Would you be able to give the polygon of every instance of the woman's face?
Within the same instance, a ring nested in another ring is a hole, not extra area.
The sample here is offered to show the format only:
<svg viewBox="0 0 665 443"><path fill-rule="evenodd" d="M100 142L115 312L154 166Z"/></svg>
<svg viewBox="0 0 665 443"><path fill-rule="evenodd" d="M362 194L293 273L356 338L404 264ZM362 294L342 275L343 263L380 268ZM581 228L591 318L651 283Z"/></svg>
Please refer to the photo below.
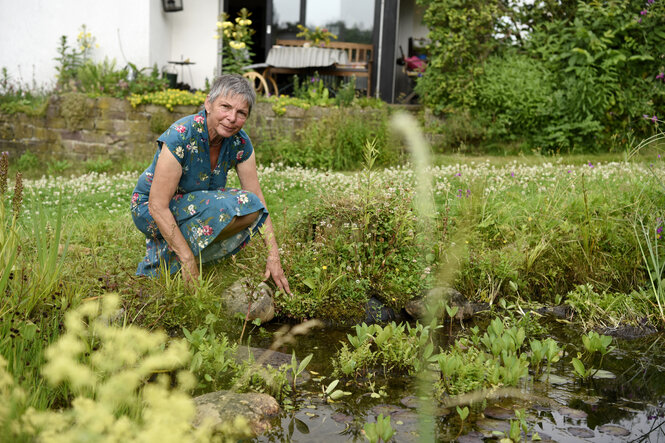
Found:
<svg viewBox="0 0 665 443"><path fill-rule="evenodd" d="M220 96L211 102L207 97L205 103L205 107L207 114L207 123L210 141L213 142L218 141L222 138L227 138L237 133L243 126L249 114L249 108L246 100L239 95L228 95L224 97Z"/></svg>

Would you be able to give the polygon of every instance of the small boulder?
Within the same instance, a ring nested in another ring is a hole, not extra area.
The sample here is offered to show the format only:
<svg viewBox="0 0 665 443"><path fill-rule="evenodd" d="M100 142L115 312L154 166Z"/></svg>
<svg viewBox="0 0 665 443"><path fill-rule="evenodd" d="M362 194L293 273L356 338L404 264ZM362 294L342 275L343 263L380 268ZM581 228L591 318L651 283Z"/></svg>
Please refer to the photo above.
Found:
<svg viewBox="0 0 665 443"><path fill-rule="evenodd" d="M279 414L280 410L278 402L269 395L261 393L235 393L228 391L218 391L206 394L193 398L196 406L196 415L193 422L193 426L200 426L205 420L214 426L233 422L239 415L247 420L252 433L256 435L260 435L271 428L271 420Z"/></svg>
<svg viewBox="0 0 665 443"><path fill-rule="evenodd" d="M438 311L438 305L439 301L447 303L449 307L458 307L458 311L454 318L465 320L472 317L474 313L474 309L471 303L458 291L453 288L445 287L438 287L432 289L424 296L413 299L408 302L405 307L406 312L412 317L416 319L423 319L428 313L428 305L434 312ZM439 317L447 315L445 312L438 312Z"/></svg>
<svg viewBox="0 0 665 443"><path fill-rule="evenodd" d="M239 313L243 315L248 315L249 320L252 321L258 318L263 323L268 322L274 318L275 312L273 295L273 291L267 283L263 282L258 285L254 291L251 291L251 287L245 279L237 281L226 290L222 296L224 302L228 310L232 313Z"/></svg>
<svg viewBox="0 0 665 443"><path fill-rule="evenodd" d="M372 324L377 323L382 324L401 320L400 316L391 308L375 297L371 297L368 301L365 307L365 318L364 322L367 324Z"/></svg>

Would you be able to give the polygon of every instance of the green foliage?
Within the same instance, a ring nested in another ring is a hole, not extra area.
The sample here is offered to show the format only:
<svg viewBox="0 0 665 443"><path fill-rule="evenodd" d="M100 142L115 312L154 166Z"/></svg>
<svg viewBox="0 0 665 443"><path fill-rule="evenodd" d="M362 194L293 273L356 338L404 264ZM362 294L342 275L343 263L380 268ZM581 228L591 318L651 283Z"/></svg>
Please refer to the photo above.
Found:
<svg viewBox="0 0 665 443"><path fill-rule="evenodd" d="M497 43L494 37L500 27L501 5L499 1L459 0L418 0L418 4L427 8L423 20L430 31L428 36L431 42L428 48L428 66L423 76L418 78L416 89L425 104L432 108L438 114L457 108L466 108L475 105L474 79L483 74L482 62L491 54Z"/></svg>
<svg viewBox="0 0 665 443"><path fill-rule="evenodd" d="M648 316L651 309L651 301L646 293L635 291L628 293L614 293L605 291L597 292L590 283L577 286L566 294L565 303L575 310L578 320L586 330L599 327L617 327L621 325L627 325L640 326L644 318Z"/></svg>
<svg viewBox="0 0 665 443"><path fill-rule="evenodd" d="M305 167L338 170L354 170L361 167L363 159L363 148L366 140L375 140L379 151L377 162L382 165L397 164L401 159L400 146L389 137L387 110L366 111L358 107L333 109L322 118L309 120L304 128L296 130L295 137L265 142L262 146L258 160L268 159L275 163L281 162L286 165L300 165ZM334 132L329 128L335 128Z"/></svg>
<svg viewBox="0 0 665 443"><path fill-rule="evenodd" d="M111 159L99 157L95 159L90 159L85 162L85 167L87 172L101 173L105 173L110 171L113 165L113 161Z"/></svg>
<svg viewBox="0 0 665 443"><path fill-rule="evenodd" d="M400 309L412 298L420 294L432 284L433 254L424 254L418 245L416 220L412 212L412 196L408 191L397 188L380 193L372 179L372 169L377 156L375 144L368 142L363 150L365 158L365 169L357 191L342 198L332 193L322 198L306 211L296 229L296 235L285 248L298 252L293 254L287 252L284 257L294 260L289 266L298 270L297 279L291 281L291 289L305 296L287 300L278 299L278 303L287 303L291 309L294 303L301 303L302 309L299 315L351 318L363 315L365 301L373 294L392 309ZM339 311L339 299L344 300L345 312Z"/></svg>
<svg viewBox="0 0 665 443"><path fill-rule="evenodd" d="M36 169L40 166L40 162L36 155L29 151L25 151L18 159L16 163L17 168L21 171L28 171Z"/></svg>
<svg viewBox="0 0 665 443"><path fill-rule="evenodd" d="M223 389L228 389L232 386L232 382L237 374L238 365L235 358L237 350L237 345L231 344L227 336L223 334L217 334L211 329L210 314L206 317L207 326L200 326L191 332L187 328L183 328L184 339L188 342L193 354L189 369L197 376L198 382L197 391L202 392L211 392Z"/></svg>
<svg viewBox="0 0 665 443"><path fill-rule="evenodd" d="M75 47L70 47L67 41L67 36L63 35L61 36L58 48L58 57L54 59L58 62L57 71L57 84L59 89L70 90L75 82L78 69L89 59L95 40L91 33L87 31L86 25L82 25L79 33L77 37L77 42Z"/></svg>
<svg viewBox="0 0 665 443"><path fill-rule="evenodd" d="M81 92L93 97L102 96L126 97L131 93L140 94L162 90L166 87L166 80L161 78L156 63L149 73L144 72L149 68L139 69L134 63L128 63L126 67L117 68L115 59L106 58L101 62L96 62L91 59L92 52L95 45L95 38L83 24L77 38L76 47L70 47L67 42L67 37L62 35L58 49L57 65L57 88L59 92Z"/></svg>
<svg viewBox="0 0 665 443"><path fill-rule="evenodd" d="M168 89L163 91L138 94L131 94L128 99L134 108L141 104L155 104L164 106L168 111L173 111L174 107L179 105L192 106L201 106L204 102L206 97L206 93L201 91L192 92L174 89Z"/></svg>
<svg viewBox="0 0 665 443"><path fill-rule="evenodd" d="M384 326L374 324L369 326L364 323L355 326L355 335L347 334L349 344L343 343L341 348L332 360L335 375L355 378L360 375L379 370L384 374L391 373L402 373L415 374L424 369L426 365L435 361L433 354L434 349L431 336L432 328L418 323L413 327L408 324L392 322Z"/></svg>
<svg viewBox="0 0 665 443"><path fill-rule="evenodd" d="M37 116L44 115L48 101L46 92L29 87L13 80L9 75L6 67L3 67L0 79L0 112L11 115L18 113L24 113L31 116Z"/></svg>
<svg viewBox="0 0 665 443"><path fill-rule="evenodd" d="M487 125L490 142L525 139L532 148L547 151L590 151L612 146L622 149L630 146L631 137L652 135L654 127L645 119L657 115L665 101L663 78L662 48L665 44L665 7L661 2L645 3L639 0L599 2L542 2L535 4L464 1L460 0L421 0L426 7L425 22L430 29L429 61L425 74L418 82L417 89L424 101L436 114L459 113L470 109L474 118Z"/></svg>
<svg viewBox="0 0 665 443"><path fill-rule="evenodd" d="M502 140L513 140L520 137L530 138L537 134L548 121L551 113L551 97L553 90L552 75L542 63L522 55L509 53L504 56L495 56L489 57L484 67L484 75L477 80L477 106L476 114L479 118L488 120L488 136L492 138L498 138ZM486 115L482 114L486 109Z"/></svg>

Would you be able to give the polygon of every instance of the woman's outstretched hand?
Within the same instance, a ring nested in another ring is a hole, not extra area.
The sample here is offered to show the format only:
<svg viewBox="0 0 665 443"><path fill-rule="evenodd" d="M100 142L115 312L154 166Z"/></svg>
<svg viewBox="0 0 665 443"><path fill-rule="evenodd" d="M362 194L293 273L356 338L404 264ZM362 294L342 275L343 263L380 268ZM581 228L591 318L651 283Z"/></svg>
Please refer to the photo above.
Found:
<svg viewBox="0 0 665 443"><path fill-rule="evenodd" d="M195 258L181 263L182 275L185 282L185 285L193 289L198 285L199 279L199 269Z"/></svg>
<svg viewBox="0 0 665 443"><path fill-rule="evenodd" d="M266 264L265 281L272 277L273 280L279 289L292 296L289 285L283 270L281 264L279 257L275 257L269 256Z"/></svg>

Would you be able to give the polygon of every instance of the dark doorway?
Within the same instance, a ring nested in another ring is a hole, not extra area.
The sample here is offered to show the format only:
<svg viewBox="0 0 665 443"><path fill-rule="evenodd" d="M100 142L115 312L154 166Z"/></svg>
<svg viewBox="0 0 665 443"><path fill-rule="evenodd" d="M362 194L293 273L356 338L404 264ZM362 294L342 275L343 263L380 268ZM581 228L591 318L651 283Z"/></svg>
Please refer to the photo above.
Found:
<svg viewBox="0 0 665 443"><path fill-rule="evenodd" d="M238 17L238 13L242 8L246 8L251 12L252 28L256 31L252 38L253 43L252 50L255 54L252 60L253 64L265 62L268 49L266 45L267 5L270 0L224 0L224 10L229 16L231 21L235 21L235 18Z"/></svg>

